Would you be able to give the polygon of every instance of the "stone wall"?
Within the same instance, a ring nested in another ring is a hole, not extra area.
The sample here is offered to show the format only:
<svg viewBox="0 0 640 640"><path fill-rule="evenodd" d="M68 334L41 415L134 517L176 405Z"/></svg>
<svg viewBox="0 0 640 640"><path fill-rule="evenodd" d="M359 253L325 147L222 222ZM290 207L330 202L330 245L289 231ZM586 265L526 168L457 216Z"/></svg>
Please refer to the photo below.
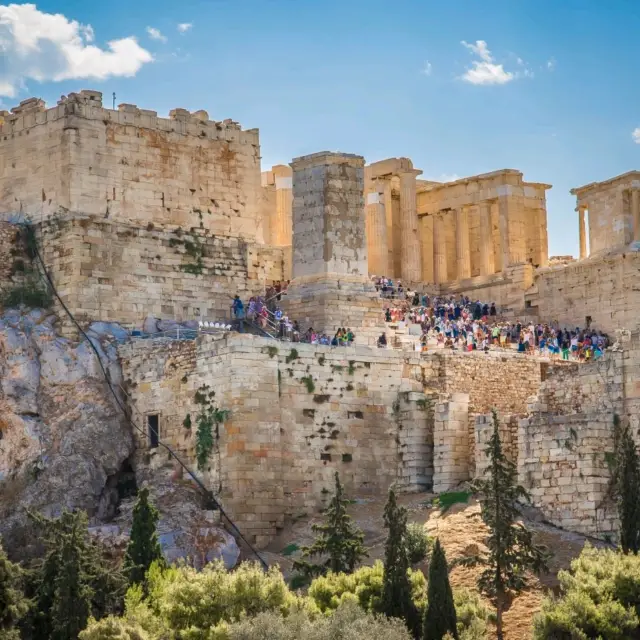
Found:
<svg viewBox="0 0 640 640"><path fill-rule="evenodd" d="M146 316L178 320L225 319L229 317L233 296L238 293L245 301L252 295L264 293L264 286L272 280L281 280L283 259L281 249L247 243L240 238L210 235L207 230L155 229L152 224L145 228L109 220L52 216L36 226L43 257L60 295L79 321L98 320L119 322L129 326L139 326Z"/></svg>
<svg viewBox="0 0 640 640"><path fill-rule="evenodd" d="M250 241L263 241L259 201L260 179L260 153L257 129L242 131L238 124L229 120L218 122L210 120L205 110L191 113L184 109L173 109L168 118L159 118L155 112L124 104L115 111L103 108L101 94L93 90L63 97L55 108L47 109L42 101L32 99L25 101L11 113L0 112L0 212L19 211L37 220L61 211L98 216L144 226L150 223L207 229L211 234L241 237Z"/></svg>
<svg viewBox="0 0 640 640"><path fill-rule="evenodd" d="M9 281L14 272L15 253L21 243L17 242L18 228L14 225L0 221L0 288Z"/></svg>
<svg viewBox="0 0 640 640"><path fill-rule="evenodd" d="M433 483L434 492L439 493L455 488L459 484L469 479L469 466L468 462L470 445L468 432L469 418L469 395L462 393L454 393L450 399L437 403L435 410L434 433L434 474Z"/></svg>
<svg viewBox="0 0 640 640"><path fill-rule="evenodd" d="M604 537L615 533L617 526L615 510L608 497L610 474L608 457L613 453L613 418L615 413L630 424L632 433L640 445L640 333L619 332L619 341L601 360L581 365L573 365L554 371L543 383L538 394L530 400L527 418L520 420L518 435L518 465L520 481L531 493L534 504L539 507L550 521L564 528L600 537Z"/></svg>
<svg viewBox="0 0 640 640"><path fill-rule="evenodd" d="M251 336L231 334L225 337L201 336L197 341L176 343L168 340L133 342L120 348L123 373L136 415L160 414L160 436L194 464L195 392L204 383L215 392L214 403L232 411L221 432L205 478L235 519L262 544L271 539L287 519L322 506L330 490L333 471L338 470L351 495L383 495L394 481L406 492L431 488L440 469L450 466L453 458L459 461L456 481L471 478L469 424L456 414L460 447L450 456L439 442L438 456L434 455L434 429L440 400L456 401L457 396L446 389L467 385L465 409L486 412L487 405L516 406L524 392L515 389L534 382L533 362L525 358L485 359L484 354L411 353L364 347L330 347L315 345L278 343ZM490 362L491 380L510 381L495 388L494 394L481 395L480 377ZM193 417L190 430L183 423L187 412ZM148 448L144 438L137 443L141 450Z"/></svg>
<svg viewBox="0 0 640 640"><path fill-rule="evenodd" d="M537 292L531 303L538 308L538 316L545 321L554 321L568 327L585 326L586 318L591 317L594 328L609 332L619 329L637 329L640 310L640 296L637 290L638 275L640 271L640 253L631 247L609 255L591 258L564 266L545 269L538 272L535 281Z"/></svg>
<svg viewBox="0 0 640 640"><path fill-rule="evenodd" d="M479 478L483 478L489 466L489 458L486 453L486 450L494 431L493 417L491 414L477 416L475 420L475 477ZM518 430L519 420L518 416L510 415L498 415L499 425L499 431L503 453L507 459L517 465L518 461Z"/></svg>

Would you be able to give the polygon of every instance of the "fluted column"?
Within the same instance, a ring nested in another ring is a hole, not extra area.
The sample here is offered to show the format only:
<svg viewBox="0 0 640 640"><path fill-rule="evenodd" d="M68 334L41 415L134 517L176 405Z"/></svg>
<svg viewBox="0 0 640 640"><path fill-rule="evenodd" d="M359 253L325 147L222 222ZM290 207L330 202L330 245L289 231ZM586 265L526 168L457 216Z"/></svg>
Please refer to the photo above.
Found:
<svg viewBox="0 0 640 640"><path fill-rule="evenodd" d="M416 196L416 177L421 171L408 171L400 174L400 201L401 243L401 278L406 283L416 283L421 281L421 263Z"/></svg>
<svg viewBox="0 0 640 640"><path fill-rule="evenodd" d="M510 245L508 196L502 196L498 198L499 222L501 244L502 260L502 270L505 271L507 267L511 264Z"/></svg>
<svg viewBox="0 0 640 640"><path fill-rule="evenodd" d="M292 216L293 201L292 188L292 176L290 167L283 165L273 167L275 180L276 200L276 212L274 230L275 246L288 246L292 244L293 221Z"/></svg>
<svg viewBox="0 0 640 640"><path fill-rule="evenodd" d="M389 252L387 234L387 223L384 199L385 184L379 182L375 182L371 191L366 196L366 212L368 253L369 275L387 276L390 274L388 263Z"/></svg>
<svg viewBox="0 0 640 640"><path fill-rule="evenodd" d="M585 258L587 253L586 248L586 236L585 213L585 206L581 205L578 207L579 221L579 249L580 253L579 255L580 259Z"/></svg>
<svg viewBox="0 0 640 640"><path fill-rule="evenodd" d="M480 202L479 209L479 221L480 231L479 235L480 263L480 275L486 276L495 273L495 267L491 214L491 202Z"/></svg>
<svg viewBox="0 0 640 640"><path fill-rule="evenodd" d="M447 282L447 265L446 242L444 223L443 217L441 213L434 214L433 233L434 259L434 280L436 284L442 284Z"/></svg>
<svg viewBox="0 0 640 640"><path fill-rule="evenodd" d="M640 242L640 190L636 189L631 189L631 209L633 224L633 242Z"/></svg>
<svg viewBox="0 0 640 640"><path fill-rule="evenodd" d="M457 278L459 280L469 278L471 274L470 265L469 235L468 212L467 207L463 206L456 210L456 256Z"/></svg>

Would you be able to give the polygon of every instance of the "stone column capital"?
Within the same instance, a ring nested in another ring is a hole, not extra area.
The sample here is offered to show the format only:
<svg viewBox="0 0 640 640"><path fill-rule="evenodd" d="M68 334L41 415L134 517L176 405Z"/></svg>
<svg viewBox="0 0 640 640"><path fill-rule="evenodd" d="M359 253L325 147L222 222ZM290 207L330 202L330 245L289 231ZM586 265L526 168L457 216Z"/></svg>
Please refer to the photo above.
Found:
<svg viewBox="0 0 640 640"><path fill-rule="evenodd" d="M397 175L401 179L409 179L413 178L414 179L418 177L416 176L422 175L423 171L421 170L412 169L410 170L399 171Z"/></svg>

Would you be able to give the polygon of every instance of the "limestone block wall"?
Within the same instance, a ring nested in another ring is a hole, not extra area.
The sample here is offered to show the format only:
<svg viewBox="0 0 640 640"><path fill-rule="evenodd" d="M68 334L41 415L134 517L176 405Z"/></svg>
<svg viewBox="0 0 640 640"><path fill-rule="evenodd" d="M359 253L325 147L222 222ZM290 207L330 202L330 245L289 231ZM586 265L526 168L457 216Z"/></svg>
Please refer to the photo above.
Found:
<svg viewBox="0 0 640 640"><path fill-rule="evenodd" d="M322 152L294 159L291 164L293 171L293 278L322 274L357 275L366 276L368 271L364 210L364 158L355 155Z"/></svg>
<svg viewBox="0 0 640 640"><path fill-rule="evenodd" d="M240 527L260 544L267 544L287 519L323 506L331 489L333 472L337 469L351 495L383 495L394 481L407 491L430 488L433 475L433 422L434 392L424 392L423 380L437 376L438 366L435 358L424 361L413 355L362 347L338 348L299 344L284 345L252 336L233 334L219 340L209 336L169 349L166 342L138 341L120 348L124 379L137 412L160 414L160 437L169 441L194 463L194 427L187 431L183 423L186 414L196 415L194 395L199 386L206 383L215 393L217 406L231 410L230 418L222 427L205 478Z"/></svg>
<svg viewBox="0 0 640 640"><path fill-rule="evenodd" d="M637 284L640 273L640 253L632 250L622 250L614 254L591 258L567 265L537 271L535 282L538 291L537 298L538 314L540 318L554 321L569 327L584 326L587 317L591 317L593 327L608 332L624 328L633 330L637 328L640 309L640 296L637 290Z"/></svg>
<svg viewBox="0 0 640 640"><path fill-rule="evenodd" d="M527 417L519 421L518 438L518 462L519 480L530 492L534 505L540 508L551 522L567 529L601 537L613 533L616 527L615 512L607 498L610 475L607 457L613 450L613 414L617 413L624 419L628 419L630 410L637 411L637 391L627 399L625 389L632 391L631 376L638 380L631 367L638 353L621 349L608 352L602 360L582 365L575 365L557 370L541 385L539 393L530 400Z"/></svg>
<svg viewBox="0 0 640 640"><path fill-rule="evenodd" d="M173 109L168 118L159 118L155 112L124 104L116 111L103 108L100 92L84 91L62 98L56 107L47 110L42 101L32 99L25 101L11 113L3 112L0 124L0 212L19 211L38 219L62 211L99 216L145 226L149 223L204 228L217 235L238 236L250 241L263 241L259 201L260 179L260 155L258 131L254 129L243 131L234 121L213 122L205 111L190 112L184 109Z"/></svg>
<svg viewBox="0 0 640 640"><path fill-rule="evenodd" d="M152 225L143 228L115 221L52 216L36 226L43 258L60 294L79 321L106 320L137 326L148 316L180 320L227 319L233 297L237 293L244 299L264 292L265 282L282 279L282 250L247 243L240 238L210 235L206 230L157 229Z"/></svg>
<svg viewBox="0 0 640 640"><path fill-rule="evenodd" d="M478 415L475 420L475 441L474 445L475 457L475 477L483 478L489 466L489 459L486 453L486 449L493 434L494 428L492 414ZM519 417L512 415L498 415L499 431L501 442L503 452L507 459L517 465L518 461L518 431Z"/></svg>
<svg viewBox="0 0 640 640"><path fill-rule="evenodd" d="M462 393L454 393L450 399L439 402L435 408L434 435L434 474L433 478L434 492L438 493L448 491L456 487L460 483L469 479L469 395Z"/></svg>
<svg viewBox="0 0 640 640"><path fill-rule="evenodd" d="M16 226L5 222L0 222L0 290L8 282L14 271L14 267L15 255L20 243L16 241L18 230Z"/></svg>

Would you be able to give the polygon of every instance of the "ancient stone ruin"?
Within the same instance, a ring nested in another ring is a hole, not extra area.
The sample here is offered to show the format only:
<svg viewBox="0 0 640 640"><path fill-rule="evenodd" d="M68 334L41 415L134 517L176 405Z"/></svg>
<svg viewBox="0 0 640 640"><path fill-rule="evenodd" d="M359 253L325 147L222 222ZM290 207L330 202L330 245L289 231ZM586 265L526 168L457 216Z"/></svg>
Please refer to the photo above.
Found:
<svg viewBox="0 0 640 640"><path fill-rule="evenodd" d="M2 290L19 285L18 261L46 268L56 291L51 312L26 316L26 311L8 310L0 321L1 481L7 483L38 465L31 485L14 489L38 509L83 506L99 519L109 481L126 461L140 478L166 471L164 478L182 482L159 443L167 443L223 505L246 536L261 547L292 519L324 505L336 469L351 493L381 496L393 482L405 491L447 491L483 472L492 408L499 413L505 448L543 515L557 526L599 537L615 535L616 523L607 494L614 413L639 429L640 349L638 288L640 220L639 171L575 189L579 219L580 259L548 260L546 193L551 185L524 181L521 171L506 169L446 183L422 181L409 158L392 158L368 164L359 155L322 151L261 172L258 129L243 130L233 120L213 121L205 111L172 110L168 119L134 105L104 109L100 92L86 90L63 97L53 109L34 98L0 114L0 280ZM416 351L418 339L404 323L385 323L383 300L373 284L372 275L396 278L422 295L457 296L498 303L502 318L567 327L590 326L611 334L613 346L594 362L566 362L504 349L466 352L432 348ZM280 306L301 324L332 335L338 327L350 327L356 336L352 346L291 343L257 332L239 334L229 312L234 297L263 296L270 283L291 280ZM194 427L186 417L198 415L197 393L204 386L227 416L216 426L214 448L204 468L197 468ZM137 428L128 428L92 353L80 339L75 322L92 329L106 356L122 402ZM59 456L76 441L75 454L93 461L83 468L82 491L61 496L66 480ZM18 241L26 226L33 232L41 262ZM375 341L386 331L391 348L379 349ZM38 490L38 477L47 479L49 490ZM83 406L75 415L69 403Z"/></svg>

